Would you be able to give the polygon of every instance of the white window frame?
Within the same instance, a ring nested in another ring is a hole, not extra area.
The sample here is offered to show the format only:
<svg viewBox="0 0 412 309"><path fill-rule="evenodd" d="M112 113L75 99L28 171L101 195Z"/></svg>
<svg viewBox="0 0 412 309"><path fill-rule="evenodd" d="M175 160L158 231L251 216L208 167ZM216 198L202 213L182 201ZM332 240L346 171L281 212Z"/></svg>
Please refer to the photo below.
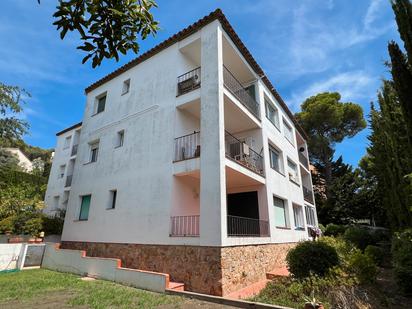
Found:
<svg viewBox="0 0 412 309"><path fill-rule="evenodd" d="M109 191L109 201L107 209L109 210L111 209L115 209L117 204L118 195L118 191L117 189L113 189Z"/></svg>
<svg viewBox="0 0 412 309"><path fill-rule="evenodd" d="M304 217L303 208L301 205L294 203L292 205L293 210L294 218L295 229L300 230L304 230L305 228L305 224Z"/></svg>
<svg viewBox="0 0 412 309"><path fill-rule="evenodd" d="M71 135L69 136L67 136L64 141L63 149L67 149L71 147L70 146L72 137Z"/></svg>
<svg viewBox="0 0 412 309"><path fill-rule="evenodd" d="M279 111L277 107L266 97L264 98L265 108L265 114L267 119L280 131L280 126ZM269 116L269 111L270 107L273 111L274 113L274 119L271 119Z"/></svg>
<svg viewBox="0 0 412 309"><path fill-rule="evenodd" d="M90 151L89 158L89 162L87 163L92 163L97 162L99 154L100 141L98 139L97 141L91 142L89 143ZM96 150L95 160L93 160L93 151Z"/></svg>
<svg viewBox="0 0 412 309"><path fill-rule="evenodd" d="M66 170L66 164L62 164L64 165L60 165L59 168L59 172L58 177L59 179L64 178L64 177Z"/></svg>
<svg viewBox="0 0 412 309"><path fill-rule="evenodd" d="M284 134L285 138L294 146L295 146L294 135L294 131L292 126L283 118ZM290 131L290 136L288 135L289 133Z"/></svg>
<svg viewBox="0 0 412 309"><path fill-rule="evenodd" d="M107 102L107 92L105 92L101 94L97 96L96 96L94 105L93 110L93 116L99 114L103 113L105 111ZM99 111L98 112L100 100L104 98L105 98L105 102L104 105L103 110Z"/></svg>
<svg viewBox="0 0 412 309"><path fill-rule="evenodd" d="M289 229L289 224L288 205L288 201L285 199L281 197L274 195L273 196L272 201L273 207L281 208L277 205L275 205L275 199L282 201L283 205L283 211L284 225L280 225L276 224L276 218L274 220L276 225L275 226L276 228L285 229ZM276 213L276 211L274 212ZM274 215L276 216L276 214Z"/></svg>
<svg viewBox="0 0 412 309"><path fill-rule="evenodd" d="M308 226L310 226L314 227L317 225L316 220L316 214L315 207L305 204L305 212L306 222Z"/></svg>
<svg viewBox="0 0 412 309"><path fill-rule="evenodd" d="M283 175L284 175L284 170L283 155L282 151L277 147L269 143L269 155L270 167L274 170ZM273 166L272 161L272 152L273 152L277 153L278 157L278 163L279 169L277 169Z"/></svg>
<svg viewBox="0 0 412 309"><path fill-rule="evenodd" d="M288 173L289 180L294 183L298 185L300 185L299 176L298 165L292 160L288 157L287 159ZM295 172L294 175L290 172L290 168L291 169ZM295 167L293 170L291 167L291 165Z"/></svg>

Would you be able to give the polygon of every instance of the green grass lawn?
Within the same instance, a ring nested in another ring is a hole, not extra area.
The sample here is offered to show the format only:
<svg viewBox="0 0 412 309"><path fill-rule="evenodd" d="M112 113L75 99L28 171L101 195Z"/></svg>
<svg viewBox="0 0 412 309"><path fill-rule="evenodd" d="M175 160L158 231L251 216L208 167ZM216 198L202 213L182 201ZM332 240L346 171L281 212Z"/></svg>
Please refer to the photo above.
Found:
<svg viewBox="0 0 412 309"><path fill-rule="evenodd" d="M179 307L185 300L179 297L149 292L121 285L107 281L98 280L88 281L81 280L78 276L41 269L35 269L33 270L26 270L14 273L0 273L0 308L10 307L17 308L29 308L32 306L38 308L63 308L68 307L93 308L155 308L159 306L170 308Z"/></svg>

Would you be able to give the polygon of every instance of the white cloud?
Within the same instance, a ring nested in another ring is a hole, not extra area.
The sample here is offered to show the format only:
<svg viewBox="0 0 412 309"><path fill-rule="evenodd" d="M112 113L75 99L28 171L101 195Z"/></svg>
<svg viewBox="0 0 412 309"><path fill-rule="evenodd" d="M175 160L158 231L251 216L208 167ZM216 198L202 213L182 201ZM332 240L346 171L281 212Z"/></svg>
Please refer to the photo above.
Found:
<svg viewBox="0 0 412 309"><path fill-rule="evenodd" d="M350 72L346 72L335 75L322 81L316 82L312 84L302 91L297 93L293 93L290 99L287 101L293 110L297 110L302 102L307 98L322 92L340 92L343 101L352 101L356 102L358 100L372 99L377 88L376 82L376 78L364 71L352 71Z"/></svg>

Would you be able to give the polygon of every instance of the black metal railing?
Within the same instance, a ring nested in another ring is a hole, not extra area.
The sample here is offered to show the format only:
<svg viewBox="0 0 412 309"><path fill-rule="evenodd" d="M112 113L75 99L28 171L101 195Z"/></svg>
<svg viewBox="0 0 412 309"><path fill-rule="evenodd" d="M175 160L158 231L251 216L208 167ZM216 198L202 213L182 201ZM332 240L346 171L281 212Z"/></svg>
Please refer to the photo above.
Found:
<svg viewBox="0 0 412 309"><path fill-rule="evenodd" d="M200 156L200 132L195 132L190 134L175 138L174 162L179 161L195 158Z"/></svg>
<svg viewBox="0 0 412 309"><path fill-rule="evenodd" d="M260 119L260 110L259 105L254 98L252 98L250 94L245 89L242 85L224 65L223 70L223 74L224 84L227 89L239 100L241 104L245 106L256 118Z"/></svg>
<svg viewBox="0 0 412 309"><path fill-rule="evenodd" d="M306 168L307 169L309 170L309 166L307 157L301 152L299 152L299 160Z"/></svg>
<svg viewBox="0 0 412 309"><path fill-rule="evenodd" d="M251 218L243 217L228 215L227 218L227 230L228 236L233 237L270 237L269 228L269 223L267 220L263 220Z"/></svg>
<svg viewBox="0 0 412 309"><path fill-rule="evenodd" d="M246 143L241 141L229 133L230 132L225 131L225 152L226 156L234 160L238 163L255 172L263 176L264 176L263 162L263 158L260 154L255 151Z"/></svg>
<svg viewBox="0 0 412 309"><path fill-rule="evenodd" d="M178 96L189 92L198 88L200 88L201 84L201 68L199 67L197 68L192 70L179 76L177 79L177 94Z"/></svg>
<svg viewBox="0 0 412 309"><path fill-rule="evenodd" d="M66 178L65 187L70 187L72 183L72 176L74 175L68 175Z"/></svg>
<svg viewBox="0 0 412 309"><path fill-rule="evenodd" d="M76 155L78 150L78 144L76 144L72 146L71 155L72 156Z"/></svg>
<svg viewBox="0 0 412 309"><path fill-rule="evenodd" d="M200 233L199 232L199 222L200 216L198 215L194 215L190 216L171 216L170 236L185 237L198 237Z"/></svg>
<svg viewBox="0 0 412 309"><path fill-rule="evenodd" d="M313 192L313 191L308 188L304 186L302 186L303 190L304 198L304 200L312 204L314 203Z"/></svg>

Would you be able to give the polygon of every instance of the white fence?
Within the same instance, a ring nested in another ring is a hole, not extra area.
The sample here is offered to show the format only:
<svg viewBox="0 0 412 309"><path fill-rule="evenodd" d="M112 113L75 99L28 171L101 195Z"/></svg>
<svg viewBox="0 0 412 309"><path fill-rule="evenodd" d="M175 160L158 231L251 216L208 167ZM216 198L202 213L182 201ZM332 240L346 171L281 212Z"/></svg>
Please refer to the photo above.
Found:
<svg viewBox="0 0 412 309"><path fill-rule="evenodd" d="M18 243L14 244L0 244L0 272L6 271L17 270L21 269L25 267L40 266L43 255L44 249L45 244L37 244Z"/></svg>
<svg viewBox="0 0 412 309"><path fill-rule="evenodd" d="M158 292L163 292L168 288L169 282L169 275L165 274L126 268L121 268L121 261L118 259L104 258L86 257L84 251L79 250L59 249L57 244L47 244L44 254L42 265L43 268L64 272L72 273L80 275L113 281L138 288Z"/></svg>

